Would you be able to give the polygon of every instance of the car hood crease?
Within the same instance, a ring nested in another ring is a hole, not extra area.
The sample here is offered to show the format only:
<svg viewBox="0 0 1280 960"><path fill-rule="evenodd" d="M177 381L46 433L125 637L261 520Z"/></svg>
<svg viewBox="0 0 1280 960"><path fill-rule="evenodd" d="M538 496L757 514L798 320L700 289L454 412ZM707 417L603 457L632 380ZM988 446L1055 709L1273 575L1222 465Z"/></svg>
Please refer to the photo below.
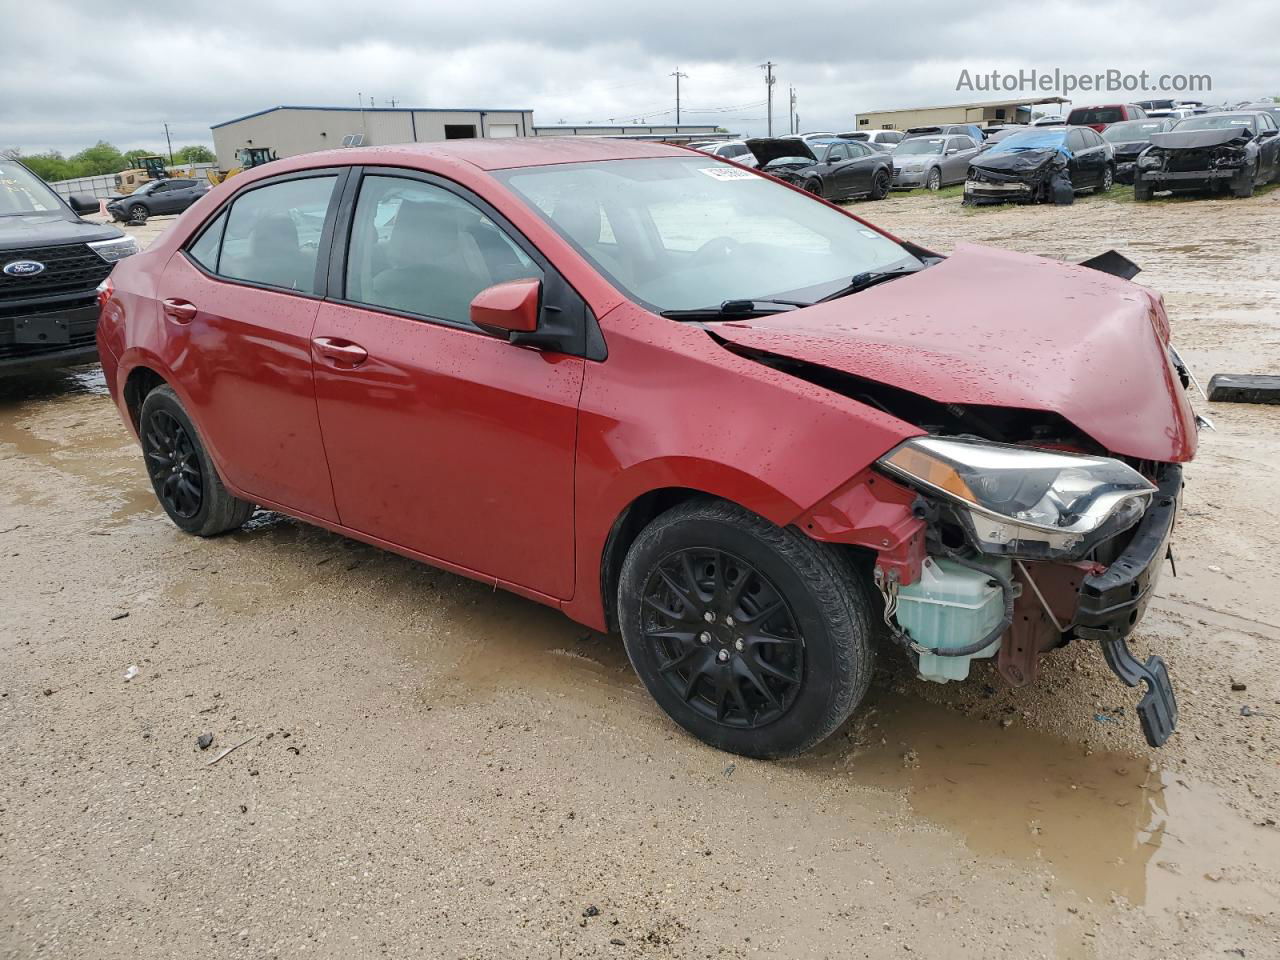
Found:
<svg viewBox="0 0 1280 960"><path fill-rule="evenodd" d="M984 405L1058 413L1112 453L1165 462L1190 460L1196 445L1194 415L1167 355L1167 320L1160 297L1141 286L1082 266L974 245L963 245L939 265L848 297L797 311L715 325L715 333L734 345L810 363L903 389L942 403Z"/></svg>

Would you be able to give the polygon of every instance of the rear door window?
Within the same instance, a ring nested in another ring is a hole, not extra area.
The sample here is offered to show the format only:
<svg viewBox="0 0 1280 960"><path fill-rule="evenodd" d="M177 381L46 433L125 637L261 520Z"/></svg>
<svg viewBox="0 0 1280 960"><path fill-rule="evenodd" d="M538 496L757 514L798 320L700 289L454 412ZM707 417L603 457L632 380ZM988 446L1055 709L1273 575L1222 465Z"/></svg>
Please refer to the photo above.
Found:
<svg viewBox="0 0 1280 960"><path fill-rule="evenodd" d="M306 293L316 293L315 277L319 244L337 176L328 175L281 182L250 190L234 200L225 227L218 264L218 273L228 278Z"/></svg>

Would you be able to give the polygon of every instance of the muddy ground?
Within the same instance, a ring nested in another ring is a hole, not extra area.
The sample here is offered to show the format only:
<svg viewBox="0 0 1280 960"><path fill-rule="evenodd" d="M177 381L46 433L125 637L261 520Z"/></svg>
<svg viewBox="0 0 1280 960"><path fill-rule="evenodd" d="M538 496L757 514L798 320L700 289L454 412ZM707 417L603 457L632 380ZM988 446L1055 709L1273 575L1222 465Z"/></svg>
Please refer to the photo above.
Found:
<svg viewBox="0 0 1280 960"><path fill-rule="evenodd" d="M280 517L260 513L242 533L206 542L182 535L162 516L95 369L0 383L0 952L6 957L691 957L1204 958L1280 956L1280 694L1275 667L1280 611L1276 564L1280 408L1199 404L1218 423L1189 472L1176 579L1167 574L1134 646L1168 658L1182 709L1181 730L1163 751L1146 749L1132 711L1138 696L1111 677L1096 647L1081 643L1052 657L1037 688L1010 691L985 664L965 686L920 683L887 663L858 717L812 755L789 764L738 760L695 743L660 715L629 670L618 639L592 634L550 610ZM1139 280L1166 293L1176 340L1196 372L1280 372L1280 191L1249 199L1146 204L1094 198L1071 207L963 211L955 197L896 197L857 209L900 234L943 251L970 240L1076 260L1115 246L1145 267Z"/></svg>

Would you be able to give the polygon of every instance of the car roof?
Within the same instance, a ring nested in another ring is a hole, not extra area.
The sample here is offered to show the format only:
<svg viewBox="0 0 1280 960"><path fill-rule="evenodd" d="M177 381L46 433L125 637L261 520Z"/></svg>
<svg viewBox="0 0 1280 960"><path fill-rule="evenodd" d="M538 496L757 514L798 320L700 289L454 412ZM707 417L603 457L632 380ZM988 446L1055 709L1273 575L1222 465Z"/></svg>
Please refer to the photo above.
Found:
<svg viewBox="0 0 1280 960"><path fill-rule="evenodd" d="M410 165L438 163L462 162L487 171L567 163L662 157L686 157L691 154L689 148L655 142L599 137L548 136L544 137L488 138L347 148L310 153L264 165L264 169L283 170L333 165L395 163Z"/></svg>

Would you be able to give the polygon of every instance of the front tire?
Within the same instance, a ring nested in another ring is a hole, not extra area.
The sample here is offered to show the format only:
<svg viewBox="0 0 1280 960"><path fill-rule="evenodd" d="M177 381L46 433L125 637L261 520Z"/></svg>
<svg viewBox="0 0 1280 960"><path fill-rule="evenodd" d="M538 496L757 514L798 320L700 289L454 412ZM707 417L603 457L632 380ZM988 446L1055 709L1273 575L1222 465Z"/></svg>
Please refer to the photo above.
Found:
<svg viewBox="0 0 1280 960"><path fill-rule="evenodd" d="M134 204L128 208L129 224L140 225L145 224L148 217L148 209L142 204Z"/></svg>
<svg viewBox="0 0 1280 960"><path fill-rule="evenodd" d="M941 173L939 168L933 168L928 175L926 183L926 189L933 191L937 191L941 189Z"/></svg>
<svg viewBox="0 0 1280 960"><path fill-rule="evenodd" d="M1254 162L1255 163L1245 179L1237 183L1232 183L1230 188L1234 197L1239 198L1248 198L1253 196L1260 169L1260 160Z"/></svg>
<svg viewBox="0 0 1280 960"><path fill-rule="evenodd" d="M876 172L873 178L872 186L870 197L873 200L882 200L888 195L891 185L890 177L887 171L881 169Z"/></svg>
<svg viewBox="0 0 1280 960"><path fill-rule="evenodd" d="M732 503L697 499L670 509L644 529L631 547L622 568L618 592L618 610L624 642L633 667L653 697L674 721L708 744L740 755L769 758L797 755L822 741L846 720L866 693L872 670L874 609L866 577L858 577L845 557L793 529L782 529Z"/></svg>
<svg viewBox="0 0 1280 960"><path fill-rule="evenodd" d="M821 197L823 194L820 180L815 179L809 179L803 185L803 189L810 194Z"/></svg>
<svg viewBox="0 0 1280 960"><path fill-rule="evenodd" d="M1135 201L1140 202L1151 201L1153 194L1153 189L1151 184L1140 179L1135 179L1134 186L1134 197Z"/></svg>
<svg viewBox="0 0 1280 960"><path fill-rule="evenodd" d="M254 505L235 497L226 489L191 420L171 386L163 385L150 392L143 403L139 420L139 432L148 473L158 500L174 524L186 532L205 538L240 528L254 511Z"/></svg>
<svg viewBox="0 0 1280 960"><path fill-rule="evenodd" d="M1112 188L1114 184L1114 168L1108 163L1104 169L1101 181L1096 192L1100 194L1109 192Z"/></svg>

